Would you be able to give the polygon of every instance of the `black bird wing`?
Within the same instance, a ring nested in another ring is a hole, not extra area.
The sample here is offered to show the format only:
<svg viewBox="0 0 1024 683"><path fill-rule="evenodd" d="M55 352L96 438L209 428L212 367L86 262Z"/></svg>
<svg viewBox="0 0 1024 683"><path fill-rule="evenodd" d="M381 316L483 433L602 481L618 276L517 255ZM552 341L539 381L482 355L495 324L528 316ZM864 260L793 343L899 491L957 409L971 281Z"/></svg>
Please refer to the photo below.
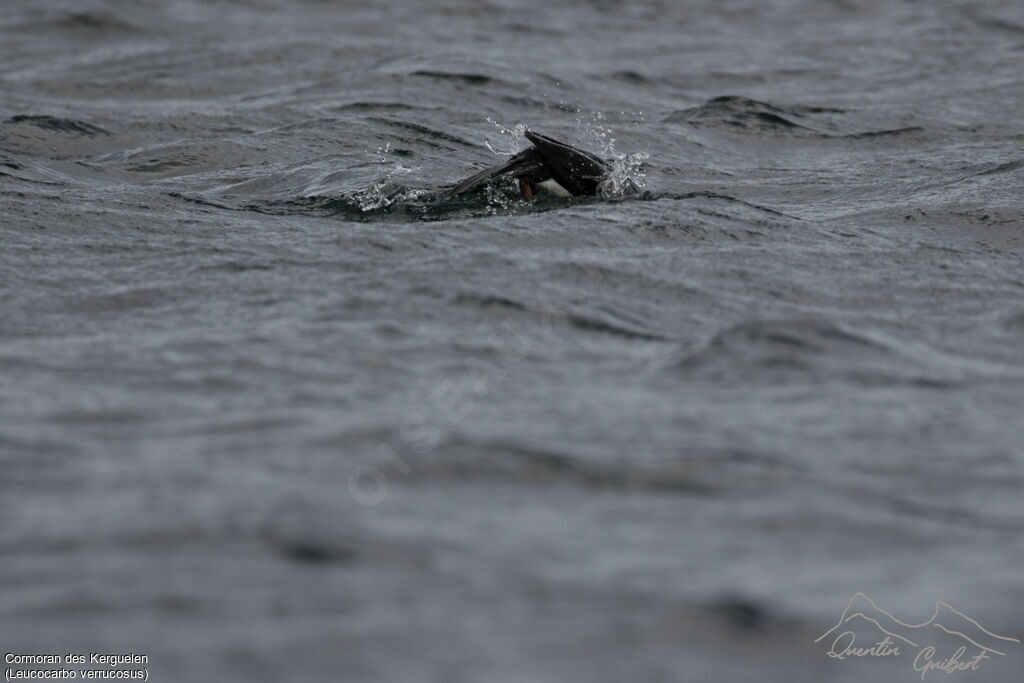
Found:
<svg viewBox="0 0 1024 683"><path fill-rule="evenodd" d="M596 194L598 185L603 180L611 173L611 168L605 161L590 153L573 147L549 137L526 130L525 136L540 152L552 178L561 185L574 196Z"/></svg>
<svg viewBox="0 0 1024 683"><path fill-rule="evenodd" d="M449 196L455 196L473 192L502 177L516 177L525 176L534 177L540 175L550 178L550 173L546 171L544 157L537 148L531 147L516 154L503 164L488 168L458 183L445 193Z"/></svg>

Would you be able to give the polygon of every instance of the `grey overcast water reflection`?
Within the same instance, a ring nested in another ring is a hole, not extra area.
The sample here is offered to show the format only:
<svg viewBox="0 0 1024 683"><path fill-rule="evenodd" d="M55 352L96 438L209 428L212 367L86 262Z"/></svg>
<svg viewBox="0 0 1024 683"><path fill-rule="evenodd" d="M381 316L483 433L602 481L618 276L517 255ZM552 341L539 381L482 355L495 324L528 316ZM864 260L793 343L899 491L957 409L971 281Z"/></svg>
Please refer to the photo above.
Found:
<svg viewBox="0 0 1024 683"><path fill-rule="evenodd" d="M1024 7L1018 2L803 1L651 2L468 0L437 2L7 0L0 8L0 537L0 648L20 653L145 652L153 681L920 681L907 661L831 661L815 638L832 626L856 590L905 619L922 623L944 599L995 632L1024 637L1024 186ZM524 125L614 160L617 173L643 186L638 195L527 202L497 191L447 204L433 193L521 148ZM1015 647L970 680L1021 681L1024 646Z"/></svg>

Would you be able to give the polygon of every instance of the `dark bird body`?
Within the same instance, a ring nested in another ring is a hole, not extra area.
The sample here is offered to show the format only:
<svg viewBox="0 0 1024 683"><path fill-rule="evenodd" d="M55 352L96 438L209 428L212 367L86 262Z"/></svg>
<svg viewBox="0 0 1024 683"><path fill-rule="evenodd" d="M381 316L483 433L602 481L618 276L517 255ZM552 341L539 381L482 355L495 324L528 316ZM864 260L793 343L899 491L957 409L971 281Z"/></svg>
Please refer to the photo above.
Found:
<svg viewBox="0 0 1024 683"><path fill-rule="evenodd" d="M518 181L520 191L525 198L530 198L536 194L545 192L561 196L597 195L603 182L610 177L612 169L610 164L593 154L531 131L526 131L525 137L534 145L516 154L503 164L486 169L462 181L447 191L450 197L475 192L504 178L512 178Z"/></svg>

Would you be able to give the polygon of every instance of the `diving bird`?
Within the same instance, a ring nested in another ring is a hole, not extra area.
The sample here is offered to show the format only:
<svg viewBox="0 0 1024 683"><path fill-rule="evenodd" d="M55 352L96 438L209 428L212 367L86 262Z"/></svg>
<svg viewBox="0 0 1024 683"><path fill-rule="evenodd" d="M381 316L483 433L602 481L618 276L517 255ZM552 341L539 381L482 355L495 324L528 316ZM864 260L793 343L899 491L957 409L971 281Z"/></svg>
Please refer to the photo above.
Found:
<svg viewBox="0 0 1024 683"><path fill-rule="evenodd" d="M527 130L524 136L534 145L516 154L503 164L486 169L462 181L446 191L448 196L457 196L477 191L503 178L514 178L518 183L519 190L524 198L529 199L536 195L545 193L563 197L597 194L612 174L612 166L597 156L546 136Z"/></svg>

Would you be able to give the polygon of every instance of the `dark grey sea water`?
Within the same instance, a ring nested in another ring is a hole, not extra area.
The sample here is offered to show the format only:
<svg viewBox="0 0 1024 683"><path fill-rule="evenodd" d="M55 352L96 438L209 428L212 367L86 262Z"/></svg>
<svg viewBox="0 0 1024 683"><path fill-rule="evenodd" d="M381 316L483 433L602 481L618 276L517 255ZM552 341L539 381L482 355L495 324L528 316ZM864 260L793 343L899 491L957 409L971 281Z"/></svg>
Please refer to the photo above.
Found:
<svg viewBox="0 0 1024 683"><path fill-rule="evenodd" d="M857 590L907 622L923 623L944 600L994 633L1024 638L1024 13L1020 2L800 1L639 2L169 0L5 0L0 11L0 641L4 653L131 652L148 654L152 681L920 681L909 658L838 662L814 639L834 625ZM525 126L614 159L618 174L643 186L638 195L529 202L497 194L444 204L432 192L520 150ZM982 673L929 673L925 680L1021 681L1024 644L985 661Z"/></svg>

